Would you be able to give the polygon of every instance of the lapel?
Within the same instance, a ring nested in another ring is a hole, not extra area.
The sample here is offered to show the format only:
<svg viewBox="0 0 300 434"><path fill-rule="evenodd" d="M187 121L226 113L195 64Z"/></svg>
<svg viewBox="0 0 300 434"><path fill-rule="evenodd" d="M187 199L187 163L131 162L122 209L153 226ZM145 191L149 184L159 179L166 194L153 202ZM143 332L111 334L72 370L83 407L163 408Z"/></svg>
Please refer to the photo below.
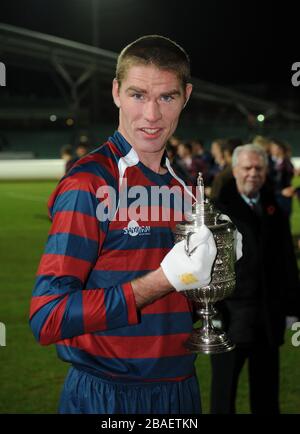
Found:
<svg viewBox="0 0 300 434"><path fill-rule="evenodd" d="M234 222L235 219L237 224L239 221L250 225L259 226L260 218L253 212L248 204L244 200L238 192L236 186L235 180L233 179L228 184L224 196L221 200L221 202L217 204L217 208L219 206L220 210L226 213L227 212Z"/></svg>

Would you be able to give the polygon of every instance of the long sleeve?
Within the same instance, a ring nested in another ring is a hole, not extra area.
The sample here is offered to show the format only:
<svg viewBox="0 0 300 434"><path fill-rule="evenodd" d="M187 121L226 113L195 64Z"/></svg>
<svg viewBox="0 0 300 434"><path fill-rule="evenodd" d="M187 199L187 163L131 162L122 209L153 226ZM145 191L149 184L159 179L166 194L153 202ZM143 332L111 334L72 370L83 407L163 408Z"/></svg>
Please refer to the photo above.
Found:
<svg viewBox="0 0 300 434"><path fill-rule="evenodd" d="M84 178L79 175L68 177L61 182L50 200L50 215L53 220L45 250L39 265L30 308L30 325L35 337L43 346L76 336L136 324L138 321L135 300L130 283L105 288L85 289L85 284L99 257L108 227L108 222L100 222L96 216L96 211L99 201L96 196L95 175L85 174Z"/></svg>

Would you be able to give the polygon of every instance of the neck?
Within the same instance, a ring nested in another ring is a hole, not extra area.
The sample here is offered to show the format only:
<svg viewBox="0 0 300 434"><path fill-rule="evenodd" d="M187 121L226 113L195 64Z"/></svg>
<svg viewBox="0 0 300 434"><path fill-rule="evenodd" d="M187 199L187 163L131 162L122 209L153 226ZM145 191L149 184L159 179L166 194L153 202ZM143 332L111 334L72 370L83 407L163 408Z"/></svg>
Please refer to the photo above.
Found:
<svg viewBox="0 0 300 434"><path fill-rule="evenodd" d="M139 159L143 164L154 172L159 174L163 174L167 172L167 170L161 166L161 160L164 153L164 148L163 150L154 153L150 153L138 152L136 149Z"/></svg>

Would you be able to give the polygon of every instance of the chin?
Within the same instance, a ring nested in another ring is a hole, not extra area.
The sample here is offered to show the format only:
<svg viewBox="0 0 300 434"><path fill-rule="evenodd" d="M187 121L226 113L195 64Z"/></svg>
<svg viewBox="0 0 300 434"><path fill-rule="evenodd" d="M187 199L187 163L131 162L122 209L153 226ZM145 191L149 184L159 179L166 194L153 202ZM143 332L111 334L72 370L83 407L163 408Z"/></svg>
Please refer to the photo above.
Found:
<svg viewBox="0 0 300 434"><path fill-rule="evenodd" d="M143 144L139 144L138 148L137 149L138 151L151 153L160 152L163 148L164 150L165 144L163 143L157 144L149 142Z"/></svg>

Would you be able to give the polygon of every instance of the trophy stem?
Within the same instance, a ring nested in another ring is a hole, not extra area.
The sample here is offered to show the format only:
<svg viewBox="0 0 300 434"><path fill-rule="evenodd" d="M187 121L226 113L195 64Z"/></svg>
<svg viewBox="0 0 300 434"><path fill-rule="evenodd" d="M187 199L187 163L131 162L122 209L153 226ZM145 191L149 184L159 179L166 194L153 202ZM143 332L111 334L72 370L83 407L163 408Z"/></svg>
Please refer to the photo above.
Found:
<svg viewBox="0 0 300 434"><path fill-rule="evenodd" d="M205 302L203 307L199 309L198 313L199 313L200 317L202 317L202 326L203 336L207 339L209 339L209 337L214 330L214 326L213 325L212 320L216 313L216 311L214 307L206 301Z"/></svg>
<svg viewBox="0 0 300 434"><path fill-rule="evenodd" d="M202 325L199 329L194 329L190 337L186 343L186 347L192 352L195 353L202 352L208 354L215 354L230 351L235 347L228 338L225 333L217 329L213 325L212 320L216 313L216 310L212 304L206 300L200 304L200 309L196 312L199 314L202 321Z"/></svg>

